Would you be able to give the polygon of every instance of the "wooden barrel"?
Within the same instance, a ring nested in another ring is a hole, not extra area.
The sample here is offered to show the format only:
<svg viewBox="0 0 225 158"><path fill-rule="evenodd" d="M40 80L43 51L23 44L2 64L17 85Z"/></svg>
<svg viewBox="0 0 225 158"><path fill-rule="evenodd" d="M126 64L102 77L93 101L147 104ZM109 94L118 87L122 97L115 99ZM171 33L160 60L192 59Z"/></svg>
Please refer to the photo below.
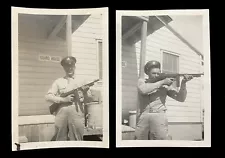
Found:
<svg viewBox="0 0 225 158"><path fill-rule="evenodd" d="M87 126L91 128L103 128L103 107L102 103L96 102L90 102L92 103L88 103L86 107L87 111Z"/></svg>

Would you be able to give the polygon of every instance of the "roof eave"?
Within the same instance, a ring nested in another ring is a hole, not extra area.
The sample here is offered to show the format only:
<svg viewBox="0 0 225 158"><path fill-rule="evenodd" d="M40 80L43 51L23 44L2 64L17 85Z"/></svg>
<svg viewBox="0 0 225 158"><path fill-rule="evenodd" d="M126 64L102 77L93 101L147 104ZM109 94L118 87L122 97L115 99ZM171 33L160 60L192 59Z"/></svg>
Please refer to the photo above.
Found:
<svg viewBox="0 0 225 158"><path fill-rule="evenodd" d="M201 56L203 60L204 57L203 54L198 50L191 44L181 35L168 24L163 21L163 19L162 19L158 16L156 16L157 19L162 22L164 26L168 29L176 36L190 48L200 56Z"/></svg>

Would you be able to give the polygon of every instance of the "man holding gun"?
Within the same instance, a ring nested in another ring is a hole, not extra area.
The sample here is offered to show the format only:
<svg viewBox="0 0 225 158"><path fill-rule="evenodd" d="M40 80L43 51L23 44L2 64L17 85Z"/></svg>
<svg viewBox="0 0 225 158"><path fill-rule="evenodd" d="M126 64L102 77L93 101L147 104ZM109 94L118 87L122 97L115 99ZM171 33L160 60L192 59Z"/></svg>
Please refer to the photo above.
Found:
<svg viewBox="0 0 225 158"><path fill-rule="evenodd" d="M76 58L71 56L69 56L64 58L61 62L61 64L65 72L65 76L57 79L53 83L46 96L46 100L52 103L61 103L58 105L60 105L55 112L55 136L54 136L56 141L64 141L68 140L79 141L83 140L84 129L85 121L84 115L84 111L81 106L76 106L74 103L73 98L74 100L74 95L72 94L66 97L60 97L61 94L70 91L79 86L80 86L80 82L74 77L75 71ZM82 87L84 94L85 94L89 97L91 97L89 86L84 86ZM81 100L83 99L82 97Z"/></svg>
<svg viewBox="0 0 225 158"><path fill-rule="evenodd" d="M166 115L166 111L167 109L165 105L167 95L168 96L180 102L184 102L186 98L187 93L186 86L186 82L190 81L194 77L190 75L184 75L179 91L172 87L173 79L171 78L166 78L162 80L153 83L145 82L149 79L153 79L159 76L161 67L160 63L157 61L148 61L144 68L145 73L150 77L146 80L141 78L138 81L139 103L140 103L137 112L137 124L135 134L135 139L142 140L165 140L169 139L168 134L168 121Z"/></svg>

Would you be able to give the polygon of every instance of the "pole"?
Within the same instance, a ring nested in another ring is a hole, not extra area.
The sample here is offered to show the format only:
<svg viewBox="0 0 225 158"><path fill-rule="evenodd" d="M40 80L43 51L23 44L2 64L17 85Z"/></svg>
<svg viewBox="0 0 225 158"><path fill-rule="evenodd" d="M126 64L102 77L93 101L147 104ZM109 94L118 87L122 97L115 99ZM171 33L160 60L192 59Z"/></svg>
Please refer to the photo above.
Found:
<svg viewBox="0 0 225 158"><path fill-rule="evenodd" d="M72 55L72 37L71 39L72 35L72 20L71 15L67 15L66 28L66 33L67 47L67 51L69 56Z"/></svg>
<svg viewBox="0 0 225 158"><path fill-rule="evenodd" d="M140 59L139 75L139 78L144 78L145 75L144 74L145 57L146 55L146 48L147 32L147 23L148 23L147 21L143 21L141 31L141 44ZM137 102L138 102L137 105L136 120L136 124L138 120L138 118L137 120L138 116L140 107L139 108L140 103L141 105L140 100L142 100L142 98L140 94L139 93L138 91L137 95L137 99L138 97Z"/></svg>
<svg viewBox="0 0 225 158"><path fill-rule="evenodd" d="M141 45L140 60L139 74L139 78L144 78L144 67L145 63L146 49L147 32L147 21L143 21L141 32Z"/></svg>

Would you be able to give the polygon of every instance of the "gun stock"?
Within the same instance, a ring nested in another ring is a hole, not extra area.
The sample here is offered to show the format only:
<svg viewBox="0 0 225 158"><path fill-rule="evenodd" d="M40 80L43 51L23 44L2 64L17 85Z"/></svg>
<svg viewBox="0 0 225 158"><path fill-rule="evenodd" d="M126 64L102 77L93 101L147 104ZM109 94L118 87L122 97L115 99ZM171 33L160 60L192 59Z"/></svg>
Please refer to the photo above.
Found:
<svg viewBox="0 0 225 158"><path fill-rule="evenodd" d="M83 86L89 86L89 87L94 85L94 83L99 81L99 79L97 79L89 83L74 89L68 92L64 93L61 94L60 97L66 97L72 94L75 94L76 95L75 98L77 99L77 91L82 89ZM53 103L53 104L49 106L50 115L51 114L53 114L56 110L57 112L58 106L59 108L60 103Z"/></svg>

